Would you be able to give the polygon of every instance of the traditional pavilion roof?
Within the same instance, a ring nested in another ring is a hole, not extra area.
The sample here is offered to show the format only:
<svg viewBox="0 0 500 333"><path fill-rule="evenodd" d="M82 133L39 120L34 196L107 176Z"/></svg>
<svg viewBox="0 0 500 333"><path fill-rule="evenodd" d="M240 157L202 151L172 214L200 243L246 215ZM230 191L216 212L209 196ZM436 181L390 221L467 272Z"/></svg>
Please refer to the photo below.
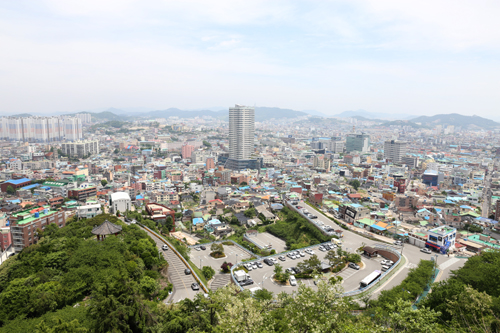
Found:
<svg viewBox="0 0 500 333"><path fill-rule="evenodd" d="M108 235L115 234L122 231L122 226L118 225L112 223L107 220L105 220L105 222L99 226L95 226L92 230L92 234L99 235Z"/></svg>

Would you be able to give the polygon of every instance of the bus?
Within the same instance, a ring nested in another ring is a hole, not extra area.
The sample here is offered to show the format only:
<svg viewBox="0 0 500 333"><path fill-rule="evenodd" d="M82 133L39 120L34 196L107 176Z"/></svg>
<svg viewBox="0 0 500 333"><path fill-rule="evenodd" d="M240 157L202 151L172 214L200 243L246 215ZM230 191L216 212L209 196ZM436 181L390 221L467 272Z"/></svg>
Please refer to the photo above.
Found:
<svg viewBox="0 0 500 333"><path fill-rule="evenodd" d="M381 276L382 272L378 270L376 270L370 274L366 277L360 282L360 288L364 288L371 284L372 282Z"/></svg>

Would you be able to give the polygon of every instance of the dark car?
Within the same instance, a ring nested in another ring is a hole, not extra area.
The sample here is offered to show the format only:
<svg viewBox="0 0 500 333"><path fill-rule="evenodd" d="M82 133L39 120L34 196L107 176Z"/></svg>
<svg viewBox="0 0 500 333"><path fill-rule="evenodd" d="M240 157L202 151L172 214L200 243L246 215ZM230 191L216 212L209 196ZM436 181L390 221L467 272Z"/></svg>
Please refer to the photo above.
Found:
<svg viewBox="0 0 500 333"><path fill-rule="evenodd" d="M249 279L239 282L240 286L252 285L255 282L251 279Z"/></svg>
<svg viewBox="0 0 500 333"><path fill-rule="evenodd" d="M206 250L206 247L202 245L200 246L201 250Z"/></svg>
<svg viewBox="0 0 500 333"><path fill-rule="evenodd" d="M185 269L185 271L184 271L186 275L190 275L191 274L191 270L189 269Z"/></svg>
<svg viewBox="0 0 500 333"><path fill-rule="evenodd" d="M131 222L131 219L127 217L124 218L125 222Z"/></svg>
<svg viewBox="0 0 500 333"><path fill-rule="evenodd" d="M265 263L269 266L273 266L274 264L275 263L271 260L267 258L265 260L264 258L264 263Z"/></svg>
<svg viewBox="0 0 500 333"><path fill-rule="evenodd" d="M330 246L326 244L322 246L327 250L331 250Z"/></svg>
<svg viewBox="0 0 500 333"><path fill-rule="evenodd" d="M192 283L191 287L193 291L194 289L195 291L200 289L199 285L196 283Z"/></svg>
<svg viewBox="0 0 500 333"><path fill-rule="evenodd" d="M8 255L8 257L12 257L12 256L16 255L16 253L12 253Z"/></svg>
<svg viewBox="0 0 500 333"><path fill-rule="evenodd" d="M292 269L294 272L294 274L298 274L302 272L301 271L300 269L296 267L292 267Z"/></svg>

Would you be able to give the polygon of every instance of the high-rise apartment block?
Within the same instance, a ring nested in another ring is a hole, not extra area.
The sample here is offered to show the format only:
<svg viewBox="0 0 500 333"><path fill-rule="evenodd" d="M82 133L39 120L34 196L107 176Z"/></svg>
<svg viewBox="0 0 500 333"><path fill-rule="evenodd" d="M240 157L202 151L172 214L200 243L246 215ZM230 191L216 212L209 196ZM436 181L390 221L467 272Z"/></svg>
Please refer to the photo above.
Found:
<svg viewBox="0 0 500 333"><path fill-rule="evenodd" d="M346 153L357 152L362 152L360 153L368 152L370 148L370 136L367 134L348 134L347 138L346 139Z"/></svg>
<svg viewBox="0 0 500 333"><path fill-rule="evenodd" d="M498 200L496 201L495 210L495 219L496 221L500 221L500 200Z"/></svg>
<svg viewBox="0 0 500 333"><path fill-rule="evenodd" d="M251 168L253 169L261 167L262 163L262 159L254 160L250 159L252 153L254 149L255 117L255 111L253 107L242 106L237 104L234 108L229 108L229 156L224 167L235 170L239 170L247 168Z"/></svg>
<svg viewBox="0 0 500 333"><path fill-rule="evenodd" d="M387 140L384 144L384 157L385 159L393 162L394 163L398 163L398 164L402 162L402 158L406 155L407 149L407 142L403 141L393 140Z"/></svg>
<svg viewBox="0 0 500 333"><path fill-rule="evenodd" d="M81 120L82 124L91 124L91 114L89 113L79 113L74 116L78 118Z"/></svg>
<svg viewBox="0 0 500 333"><path fill-rule="evenodd" d="M254 147L254 133L255 123L254 125L255 113L254 108L237 105L235 107L229 109L229 150L230 154L228 158L238 160L244 160L249 159Z"/></svg>
<svg viewBox="0 0 500 333"><path fill-rule="evenodd" d="M75 117L2 117L0 120L0 139L12 141L35 142L50 142L66 140L70 141L74 141L82 139L82 124L81 120Z"/></svg>
<svg viewBox="0 0 500 333"><path fill-rule="evenodd" d="M61 148L63 154L70 156L77 156L81 158L95 154L99 154L99 141L97 140L92 141L79 141L66 143L62 143Z"/></svg>

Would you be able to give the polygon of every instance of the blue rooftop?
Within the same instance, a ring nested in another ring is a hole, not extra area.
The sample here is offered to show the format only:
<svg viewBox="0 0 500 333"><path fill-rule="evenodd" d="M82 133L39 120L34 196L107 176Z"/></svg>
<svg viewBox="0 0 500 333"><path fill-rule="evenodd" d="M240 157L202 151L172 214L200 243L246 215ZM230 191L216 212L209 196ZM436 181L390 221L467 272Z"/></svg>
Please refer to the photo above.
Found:
<svg viewBox="0 0 500 333"><path fill-rule="evenodd" d="M31 181L31 179L27 178L21 178L23 179L9 180L5 181L5 183L8 183L16 185Z"/></svg>

